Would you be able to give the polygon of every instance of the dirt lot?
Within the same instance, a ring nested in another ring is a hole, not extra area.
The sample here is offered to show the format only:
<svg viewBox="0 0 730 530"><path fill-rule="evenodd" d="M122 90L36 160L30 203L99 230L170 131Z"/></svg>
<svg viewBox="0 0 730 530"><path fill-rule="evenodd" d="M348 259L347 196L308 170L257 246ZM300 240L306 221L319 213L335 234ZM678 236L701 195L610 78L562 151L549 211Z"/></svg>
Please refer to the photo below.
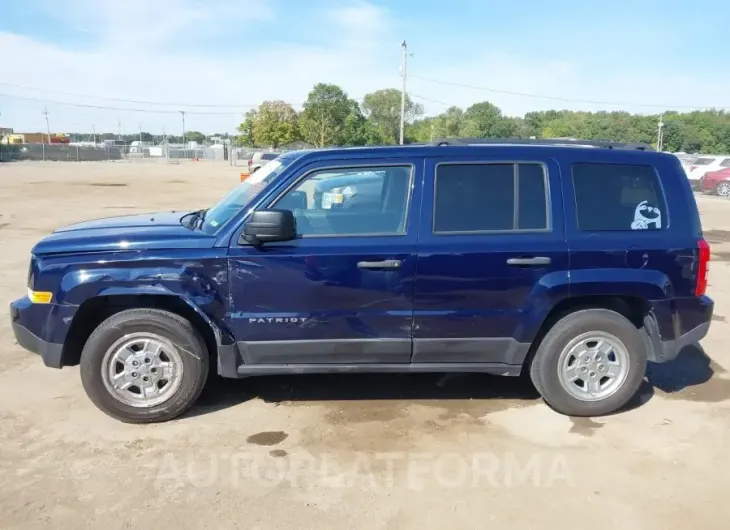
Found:
<svg viewBox="0 0 730 530"><path fill-rule="evenodd" d="M710 293L716 299L716 317L709 336L701 346L686 349L675 363L652 368L639 400L626 412L597 420L573 419L555 414L537 399L530 386L515 380L481 376L376 376L273 378L216 382L187 417L164 425L130 426L116 422L94 409L82 391L77 367L52 370L14 344L6 311L0 321L0 527L125 528L428 528L551 528L562 529L727 528L730 457L730 373L730 326L724 315L730 315L730 203L703 196L700 201L704 227L713 249ZM129 163L92 163L0 164L0 302L4 306L24 293L29 252L34 242L57 226L83 219L159 209L205 207L238 182L240 168L202 162L176 165Z"/></svg>

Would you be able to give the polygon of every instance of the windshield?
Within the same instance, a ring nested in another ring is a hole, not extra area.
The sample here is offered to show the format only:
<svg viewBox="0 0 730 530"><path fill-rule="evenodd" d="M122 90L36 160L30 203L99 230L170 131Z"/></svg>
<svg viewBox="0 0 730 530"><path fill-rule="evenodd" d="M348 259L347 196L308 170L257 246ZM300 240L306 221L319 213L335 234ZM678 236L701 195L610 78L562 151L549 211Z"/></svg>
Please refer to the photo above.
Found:
<svg viewBox="0 0 730 530"><path fill-rule="evenodd" d="M208 210L202 225L202 230L207 233L215 233L233 216L253 199L255 195L276 178L296 159L292 157L278 158L268 163L255 172L234 189L219 202Z"/></svg>

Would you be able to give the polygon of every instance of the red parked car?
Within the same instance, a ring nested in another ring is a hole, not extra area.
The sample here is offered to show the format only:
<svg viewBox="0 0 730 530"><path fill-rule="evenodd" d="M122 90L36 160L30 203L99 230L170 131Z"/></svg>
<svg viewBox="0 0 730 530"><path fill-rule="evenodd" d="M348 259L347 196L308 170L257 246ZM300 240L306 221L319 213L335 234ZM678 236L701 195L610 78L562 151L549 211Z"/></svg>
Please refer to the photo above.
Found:
<svg viewBox="0 0 730 530"><path fill-rule="evenodd" d="M702 177L701 182L702 191L706 192L713 193L719 196L726 197L730 197L730 168L725 168L720 170L708 172Z"/></svg>

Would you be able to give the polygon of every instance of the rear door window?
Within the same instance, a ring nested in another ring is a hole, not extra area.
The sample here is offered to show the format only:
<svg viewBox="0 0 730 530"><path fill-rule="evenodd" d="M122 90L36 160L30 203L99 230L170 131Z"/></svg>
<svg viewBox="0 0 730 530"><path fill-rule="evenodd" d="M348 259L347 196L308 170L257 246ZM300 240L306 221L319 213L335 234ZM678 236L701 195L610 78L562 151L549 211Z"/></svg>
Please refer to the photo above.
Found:
<svg viewBox="0 0 730 530"><path fill-rule="evenodd" d="M531 163L442 163L437 165L435 183L434 220L433 230L434 234L464 234L548 229L546 179L544 165Z"/></svg>
<svg viewBox="0 0 730 530"><path fill-rule="evenodd" d="M610 231L659 230L666 227L667 217L666 205L656 171L652 166L597 163L578 163L573 166L573 183L577 213L577 223L580 230L587 231Z"/></svg>
<svg viewBox="0 0 730 530"><path fill-rule="evenodd" d="M692 165L700 166L704 165L708 165L712 164L715 160L714 158L698 158L692 162Z"/></svg>
<svg viewBox="0 0 730 530"><path fill-rule="evenodd" d="M730 167L730 158L726 158L720 163L720 167L724 167L725 168Z"/></svg>

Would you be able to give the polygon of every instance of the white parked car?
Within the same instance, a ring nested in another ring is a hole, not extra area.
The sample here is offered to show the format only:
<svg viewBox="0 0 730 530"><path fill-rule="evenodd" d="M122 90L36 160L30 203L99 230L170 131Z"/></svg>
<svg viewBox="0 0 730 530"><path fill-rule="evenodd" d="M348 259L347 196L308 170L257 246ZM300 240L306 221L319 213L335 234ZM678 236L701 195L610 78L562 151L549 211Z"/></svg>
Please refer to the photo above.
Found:
<svg viewBox="0 0 730 530"><path fill-rule="evenodd" d="M699 188L702 177L709 171L716 171L725 168L730 167L730 155L716 156L706 156L702 155L683 163L688 178L693 188Z"/></svg>

